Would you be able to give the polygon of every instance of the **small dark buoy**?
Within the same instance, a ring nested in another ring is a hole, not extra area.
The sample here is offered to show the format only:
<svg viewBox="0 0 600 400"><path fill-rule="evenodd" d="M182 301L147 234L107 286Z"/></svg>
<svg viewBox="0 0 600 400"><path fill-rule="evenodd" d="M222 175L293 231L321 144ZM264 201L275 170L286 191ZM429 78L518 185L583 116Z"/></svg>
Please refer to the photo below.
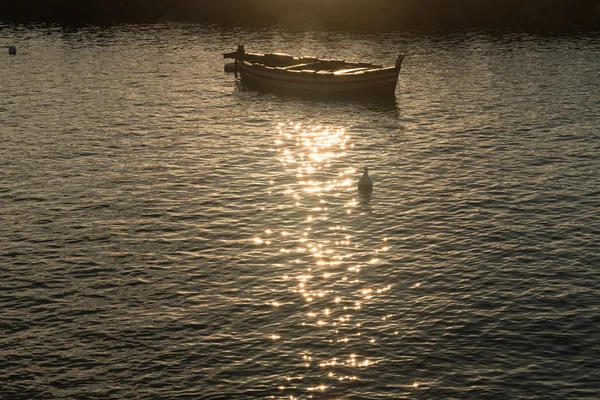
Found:
<svg viewBox="0 0 600 400"><path fill-rule="evenodd" d="M8 50L9 55L15 55L17 54L17 50L15 46L10 46L9 45Z"/></svg>
<svg viewBox="0 0 600 400"><path fill-rule="evenodd" d="M362 192L371 192L373 189L373 183L369 175L368 174L368 167L364 167L364 172L362 176L358 182L358 190Z"/></svg>

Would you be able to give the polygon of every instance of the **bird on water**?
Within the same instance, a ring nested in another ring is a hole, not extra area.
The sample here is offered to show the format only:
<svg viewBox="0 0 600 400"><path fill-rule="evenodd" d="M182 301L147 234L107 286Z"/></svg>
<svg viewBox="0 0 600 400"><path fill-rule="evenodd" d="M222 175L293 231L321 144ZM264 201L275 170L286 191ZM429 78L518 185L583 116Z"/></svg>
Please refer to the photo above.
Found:
<svg viewBox="0 0 600 400"><path fill-rule="evenodd" d="M373 183L369 175L368 174L368 167L364 167L364 172L362 176L358 182L358 190L362 192L371 192L373 189Z"/></svg>

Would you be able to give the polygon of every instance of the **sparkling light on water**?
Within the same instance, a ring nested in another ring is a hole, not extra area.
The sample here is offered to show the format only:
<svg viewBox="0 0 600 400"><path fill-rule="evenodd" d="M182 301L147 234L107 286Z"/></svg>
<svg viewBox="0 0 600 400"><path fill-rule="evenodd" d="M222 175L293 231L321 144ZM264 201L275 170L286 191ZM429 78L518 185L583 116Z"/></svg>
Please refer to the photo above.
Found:
<svg viewBox="0 0 600 400"><path fill-rule="evenodd" d="M323 392L360 380L361 370L374 367L385 358L371 349L385 334L369 328L369 335L364 335L365 328L360 320L371 320L369 303L376 296L385 296L392 286L372 283L362 277L362 271L378 266L385 268L385 259L373 257L388 250L390 245L380 246L365 254L363 250L359 251L352 239L354 235L344 224L345 217L360 206L355 188L356 170L346 158L347 148L352 146L350 134L342 127L322 126L304 126L298 123L289 122L277 124L278 138L275 142L279 163L286 173L295 180L282 187L275 184L270 191L284 198L298 210L295 221L281 221L284 225L298 227L295 231L289 228L279 230L279 236L289 244L281 248L279 262L290 265L284 279L290 282L289 291L295 295L296 310L304 316L300 321L300 326L311 329L310 340L304 339L309 346L296 362L305 368L304 381L292 387L282 384L281 391L292 390L293 394ZM282 342L298 339L293 333L285 337L274 335L270 339ZM270 235L276 233L276 228L270 227L264 232ZM258 236L254 240L257 245L265 244ZM292 370L297 365L289 365ZM388 238L379 238L383 242Z"/></svg>

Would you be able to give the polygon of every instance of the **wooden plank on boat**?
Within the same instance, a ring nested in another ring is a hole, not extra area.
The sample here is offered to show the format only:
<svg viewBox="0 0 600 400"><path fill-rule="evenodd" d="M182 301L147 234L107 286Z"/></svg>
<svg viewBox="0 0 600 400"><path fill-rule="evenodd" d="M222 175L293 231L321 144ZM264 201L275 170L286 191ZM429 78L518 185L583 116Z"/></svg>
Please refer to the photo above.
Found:
<svg viewBox="0 0 600 400"><path fill-rule="evenodd" d="M288 70L297 68L304 67L315 64L314 62L309 62L311 63L306 63L296 64L282 67L280 68Z"/></svg>
<svg viewBox="0 0 600 400"><path fill-rule="evenodd" d="M353 68L338 70L334 71L333 73L336 75L344 74L353 73L360 71L364 71L370 69L365 67L361 67L359 68Z"/></svg>

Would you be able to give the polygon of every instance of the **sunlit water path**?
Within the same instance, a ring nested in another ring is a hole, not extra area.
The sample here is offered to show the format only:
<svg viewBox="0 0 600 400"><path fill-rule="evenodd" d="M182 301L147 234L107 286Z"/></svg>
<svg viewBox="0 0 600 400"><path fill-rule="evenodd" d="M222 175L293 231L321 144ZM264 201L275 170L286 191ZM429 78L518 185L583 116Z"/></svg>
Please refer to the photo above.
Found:
<svg viewBox="0 0 600 400"><path fill-rule="evenodd" d="M338 399L547 398L594 398L598 396L600 273L599 167L600 49L596 36L536 36L471 32L442 36L412 34L228 29L194 25L157 25L65 30L55 27L1 27L0 42L19 46L17 57L0 56L3 81L0 91L0 361L0 398ZM242 41L250 51L276 51L392 63L400 52L408 54L400 76L395 106L353 103L316 103L243 91L223 69L222 52L233 50ZM356 182L367 165L376 185L371 195L358 194Z"/></svg>

